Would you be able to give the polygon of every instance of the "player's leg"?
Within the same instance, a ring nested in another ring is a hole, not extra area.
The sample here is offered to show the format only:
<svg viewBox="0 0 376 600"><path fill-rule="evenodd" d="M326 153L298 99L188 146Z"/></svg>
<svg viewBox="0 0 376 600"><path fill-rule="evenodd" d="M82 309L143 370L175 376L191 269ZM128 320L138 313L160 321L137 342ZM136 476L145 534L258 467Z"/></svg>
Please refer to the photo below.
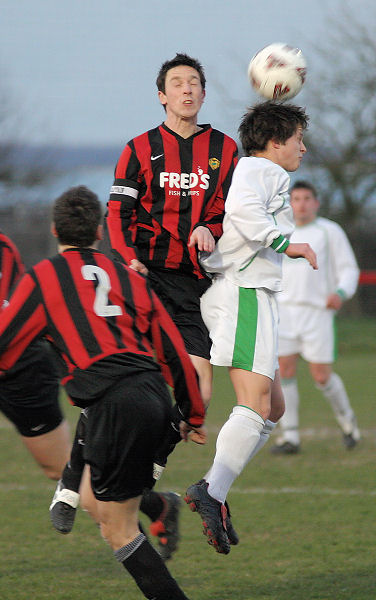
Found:
<svg viewBox="0 0 376 600"><path fill-rule="evenodd" d="M138 526L138 512L142 490L153 486L153 461L157 450L165 434L170 416L170 399L164 382L160 374L153 371L139 374L120 382L106 392L104 400L89 407L85 445L85 459L90 466L91 486L97 501L98 515L102 533L111 545L116 557L131 575L147 598L179 600L186 598L176 582L171 576L158 552L152 547Z"/></svg>
<svg viewBox="0 0 376 600"><path fill-rule="evenodd" d="M206 406L209 405L212 393L212 367L209 360L210 356L210 340L200 312L200 298L202 291L199 284L195 278L180 274L149 271L149 279L154 290L158 295L174 321L181 334L188 353L197 372L201 394ZM179 495L173 492L159 492L155 490L151 490L142 495L140 510L151 519L150 533L158 538L158 546L161 556L166 560L176 551L180 537L179 528L179 514L181 502ZM155 459L155 478L159 479L167 462L167 458L181 438L178 427L172 427L168 431Z"/></svg>
<svg viewBox="0 0 376 600"><path fill-rule="evenodd" d="M298 357L297 353L286 356L279 356L280 375L281 379L281 385L285 403L285 411L279 422L279 435L277 439L277 443L271 448L272 453L277 454L294 454L298 452L300 448L299 421L299 395L296 374Z"/></svg>
<svg viewBox="0 0 376 600"><path fill-rule="evenodd" d="M62 477L56 489L50 508L50 516L55 529L61 533L69 533L72 529L79 502L82 509L89 513L95 523L99 524L99 519L96 500L91 488L89 467L85 465L83 457L85 415L82 413L77 427L70 460L65 467ZM163 560L168 560L177 549L179 540L179 514L181 502L179 495L173 492L157 492L146 489L142 497L140 510L151 519L150 532L158 538L159 550ZM166 459L158 461L165 463ZM167 445L171 446L171 439ZM171 449L164 454L169 454Z"/></svg>
<svg viewBox="0 0 376 600"><path fill-rule="evenodd" d="M353 448L360 439L360 435L355 416L343 382L339 375L333 372L332 367L336 357L337 341L337 333L335 323L335 313L331 310L310 309L307 313L307 320L310 319L311 325L311 333L307 332L302 349L302 356L309 364L311 373L317 387L328 401L331 406L337 421L343 433L343 439L345 446L349 449Z"/></svg>
<svg viewBox="0 0 376 600"><path fill-rule="evenodd" d="M64 467L61 478L58 483L49 509L51 521L56 530L64 534L69 533L72 529L80 499L80 488L85 462L83 456L83 451L85 435L85 412L81 410L81 414L76 426L76 430L68 461ZM90 500L95 507L95 500L89 490ZM84 489L91 488L88 480Z"/></svg>
<svg viewBox="0 0 376 600"><path fill-rule="evenodd" d="M51 431L35 437L30 437L22 436L23 443L32 455L43 471L46 476L57 481L60 478L65 464L69 457L70 447L71 442L70 437L70 430L67 421L63 420L56 428Z"/></svg>
<svg viewBox="0 0 376 600"><path fill-rule="evenodd" d="M271 380L266 376L241 369L230 368L229 373L236 394L237 404L218 434L216 446L216 453L210 473L207 479L209 493L220 502L224 502L228 492L233 482L249 461L260 441L260 436L270 412L271 400Z"/></svg>
<svg viewBox="0 0 376 600"><path fill-rule="evenodd" d="M279 371L276 372L275 378L272 384L271 393L271 406L269 418L266 419L258 441L249 455L247 463L261 450L268 441L273 431L284 412L284 400L280 382ZM239 542L239 537L232 524L230 517L229 505L225 499L225 504L227 511L226 530L231 545L237 545ZM210 470L204 477L205 482L210 478Z"/></svg>
<svg viewBox="0 0 376 600"><path fill-rule="evenodd" d="M264 446L268 441L277 424L283 416L285 408L285 404L281 384L279 370L277 370L272 384L271 393L271 406L269 418L265 419L265 424L261 432L259 441L250 455L249 460L251 460Z"/></svg>
<svg viewBox="0 0 376 600"><path fill-rule="evenodd" d="M140 532L138 525L138 512L141 496L120 502L111 501L107 502L97 501L101 532L104 539L108 541L114 553L115 557L131 575L146 598L157 600L188 600L186 596L172 577L160 556L148 541L144 534Z"/></svg>
<svg viewBox="0 0 376 600"><path fill-rule="evenodd" d="M59 383L54 369L54 365L43 343L34 343L25 352L17 364L17 370L9 372L0 383L0 409L14 425L21 436L24 444L47 476L52 479L59 479L70 451L70 438L69 427L60 408L59 399Z"/></svg>
<svg viewBox="0 0 376 600"><path fill-rule="evenodd" d="M310 371L317 387L328 401L332 408L335 417L343 433L343 440L346 448L351 449L357 444L360 439L360 433L357 425L357 421L349 400L344 383L338 374L333 372L331 364L309 363Z"/></svg>
<svg viewBox="0 0 376 600"><path fill-rule="evenodd" d="M217 437L215 457L210 470L203 480L189 487L185 499L192 509L199 513L203 521L204 530L210 543L218 552L226 554L230 551L230 545L227 533L226 520L226 510L224 505L229 489L250 459L252 454L260 440L260 435L270 411L270 394L271 380L265 376L240 369L230 368L230 375L236 394L238 405L234 407L227 422L223 425Z"/></svg>
<svg viewBox="0 0 376 600"><path fill-rule="evenodd" d="M189 354L192 362L198 375L199 380L199 384L201 395L203 399L205 406L208 407L211 399L212 393L213 371L212 365L211 365L209 360L200 356Z"/></svg>
<svg viewBox="0 0 376 600"><path fill-rule="evenodd" d="M211 543L218 552L228 553L230 549L226 528L226 513L224 503L230 487L250 459L260 440L261 433L270 414L271 400L271 385L276 370L277 324L278 318L274 298L264 291L238 288L222 278L217 280L202 299L203 316L213 341L212 363L222 365L228 365L231 379L236 394L237 404L218 435L215 456L212 466L204 479L188 488L186 499L192 510L197 510L203 519L204 529Z"/></svg>

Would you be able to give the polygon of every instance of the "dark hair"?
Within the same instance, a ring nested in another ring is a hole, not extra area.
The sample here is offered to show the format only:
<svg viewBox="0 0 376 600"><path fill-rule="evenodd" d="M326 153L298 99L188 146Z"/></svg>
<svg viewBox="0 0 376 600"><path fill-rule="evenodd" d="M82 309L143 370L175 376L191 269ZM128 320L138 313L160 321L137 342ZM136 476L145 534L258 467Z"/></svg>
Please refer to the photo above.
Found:
<svg viewBox="0 0 376 600"><path fill-rule="evenodd" d="M96 194L84 186L80 186L70 188L55 200L53 208L53 220L56 230L59 242L64 245L68 245L80 247L87 247L93 244L96 239L96 233L102 217L102 208L100 203Z"/></svg>
<svg viewBox="0 0 376 600"><path fill-rule="evenodd" d="M314 185L310 183L303 180L297 180L293 185L290 190L290 195L293 190L300 189L306 189L310 191L316 199L318 195L317 191Z"/></svg>
<svg viewBox="0 0 376 600"><path fill-rule="evenodd" d="M159 91L165 92L165 84L167 72L171 69L178 66L187 66L191 67L197 71L199 75L202 89L205 89L206 80L203 67L199 61L191 57L184 53L177 53L173 59L165 61L162 65L160 69L156 80L156 84Z"/></svg>
<svg viewBox="0 0 376 600"><path fill-rule="evenodd" d="M240 138L245 154L248 156L266 149L267 143L271 140L281 143L285 143L296 131L297 127L301 126L303 130L307 129L309 117L306 114L303 108L290 104L284 104L271 101L267 101L256 105L248 110L244 115L238 130Z"/></svg>

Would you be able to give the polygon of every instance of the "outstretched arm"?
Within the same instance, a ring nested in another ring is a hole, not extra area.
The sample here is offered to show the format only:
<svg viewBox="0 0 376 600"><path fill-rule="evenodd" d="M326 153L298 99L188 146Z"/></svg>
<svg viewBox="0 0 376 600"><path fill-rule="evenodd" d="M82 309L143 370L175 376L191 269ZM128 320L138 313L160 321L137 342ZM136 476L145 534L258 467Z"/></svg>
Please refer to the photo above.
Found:
<svg viewBox="0 0 376 600"><path fill-rule="evenodd" d="M314 270L318 270L317 258L315 253L309 244L305 243L290 243L285 250L285 254L291 258L304 258L307 260Z"/></svg>

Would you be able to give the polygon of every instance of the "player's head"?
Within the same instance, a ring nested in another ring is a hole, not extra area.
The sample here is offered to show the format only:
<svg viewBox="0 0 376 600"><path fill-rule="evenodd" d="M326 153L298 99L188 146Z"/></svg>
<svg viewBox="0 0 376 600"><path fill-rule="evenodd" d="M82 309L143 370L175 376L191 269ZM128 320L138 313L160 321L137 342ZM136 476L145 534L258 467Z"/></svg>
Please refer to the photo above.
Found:
<svg viewBox="0 0 376 600"><path fill-rule="evenodd" d="M239 127L239 131L240 139L246 156L257 155L271 149L272 143L278 151L276 163L280 155L283 163L285 158L282 155L286 148L279 148L293 142L293 137L297 135L297 141L300 142L302 147L299 151L302 155L306 150L302 142L302 137L304 132L307 128L309 119L304 109L292 104L285 104L272 101L267 101L256 105L248 110L244 116ZM295 161L291 165L287 159L287 164L280 164L287 170L296 170L300 163L300 159L294 168Z"/></svg>
<svg viewBox="0 0 376 600"><path fill-rule="evenodd" d="M157 87L159 91L165 93L166 76L169 71L174 68L181 66L186 66L196 70L198 74L202 89L205 90L206 80L203 67L197 59L193 58L188 55L184 53L177 53L173 59L168 60L163 63L159 71L156 82Z"/></svg>
<svg viewBox="0 0 376 600"><path fill-rule="evenodd" d="M296 190L302 190L309 191L314 198L318 199L318 194L316 189L314 185L304 180L296 180L290 189L290 194L291 194Z"/></svg>
<svg viewBox="0 0 376 600"><path fill-rule="evenodd" d="M165 62L162 66L158 75L157 80L158 94L159 100L167 114L167 119L176 117L186 120L195 120L205 98L205 76L202 66L197 60L192 58L185 54L180 53L173 59Z"/></svg>
<svg viewBox="0 0 376 600"><path fill-rule="evenodd" d="M316 189L311 183L301 180L297 180L290 189L290 201L294 214L294 218L298 226L310 223L316 218L320 205Z"/></svg>
<svg viewBox="0 0 376 600"><path fill-rule="evenodd" d="M55 200L53 208L53 215L52 232L57 237L60 244L64 245L82 247L88 247L94 244L100 237L100 224L102 217L102 208L100 203L96 194L84 186L80 186L70 188Z"/></svg>

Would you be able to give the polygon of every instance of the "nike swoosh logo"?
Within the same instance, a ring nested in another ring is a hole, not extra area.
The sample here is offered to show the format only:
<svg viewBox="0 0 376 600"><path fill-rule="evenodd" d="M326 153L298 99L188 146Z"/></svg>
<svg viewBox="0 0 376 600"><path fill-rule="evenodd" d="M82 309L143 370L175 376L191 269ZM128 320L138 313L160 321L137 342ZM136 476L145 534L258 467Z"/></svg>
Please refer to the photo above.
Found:
<svg viewBox="0 0 376 600"><path fill-rule="evenodd" d="M163 152L162 154L155 156L151 156L151 161L157 160L157 159L162 157L164 156Z"/></svg>
<svg viewBox="0 0 376 600"><path fill-rule="evenodd" d="M35 431L36 432L43 428L45 425L46 424L42 424L38 425L34 427L31 428L31 431Z"/></svg>
<svg viewBox="0 0 376 600"><path fill-rule="evenodd" d="M104 488L101 490L95 490L96 492L96 494L100 495L104 493L108 490L108 488Z"/></svg>

